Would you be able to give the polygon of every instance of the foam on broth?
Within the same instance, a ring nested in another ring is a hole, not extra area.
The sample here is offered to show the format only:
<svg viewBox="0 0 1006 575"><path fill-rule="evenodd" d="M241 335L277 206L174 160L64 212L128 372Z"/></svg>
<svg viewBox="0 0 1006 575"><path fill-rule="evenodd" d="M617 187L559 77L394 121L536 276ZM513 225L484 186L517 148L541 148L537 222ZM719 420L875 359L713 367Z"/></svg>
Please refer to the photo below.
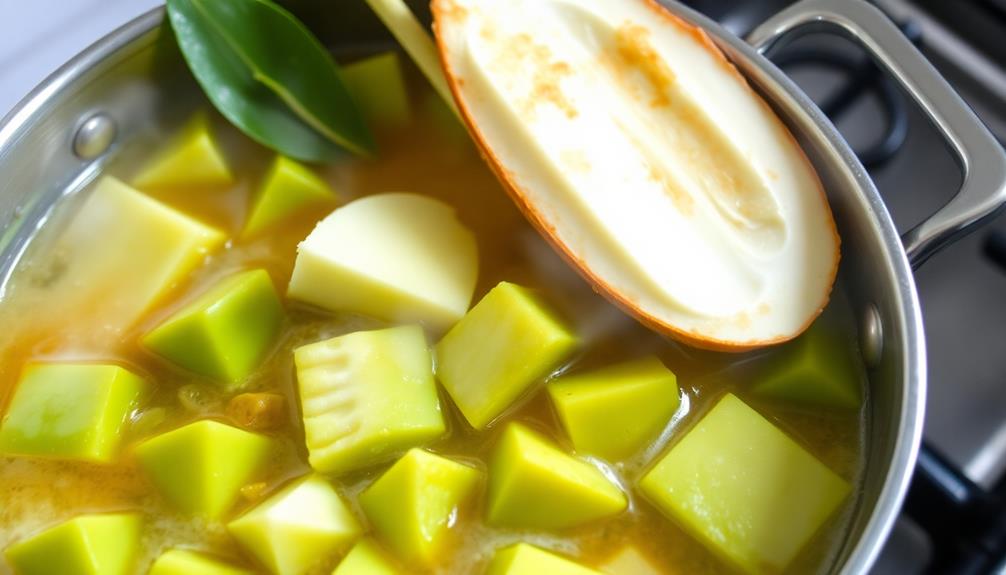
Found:
<svg viewBox="0 0 1006 575"><path fill-rule="evenodd" d="M728 568L630 489L647 465L727 391L734 391L795 438L838 474L856 484L862 467L863 413L800 412L749 396L746 363L756 356L707 353L682 347L641 327L601 298L544 243L517 211L452 118L412 70L414 121L404 128L379 134L380 152L375 160L348 158L321 171L344 202L369 194L400 190L426 194L449 202L477 236L481 264L475 302L502 279L538 288L586 340L583 353L566 368L574 371L654 352L677 374L683 397L681 409L654 445L629 461L612 466L595 462L628 492L631 510L613 519L555 533L490 529L482 525L479 497L457 514L454 538L434 573L478 573L498 546L525 540L575 556L588 565L599 565L627 541L642 549L667 574L729 572ZM55 213L15 275L0 313L5 330L0 340L0 405L4 405L25 361L43 359L97 359L120 362L150 377L158 390L143 408L164 407L167 418L157 427L138 422L128 431L130 441L204 417L222 417L226 401L237 392L169 367L136 347L136 338L218 278L249 267L267 268L277 286L286 286L292 270L296 245L325 213L313 212L256 241L233 240L118 342L91 338L92 329L69 318L41 324L35 311L45 305L44 276L58 272L57 255L46 250L46 238L58 231L61 219L73 216L73 199ZM174 545L209 550L250 566L227 536L223 525L177 515L137 470L126 447L121 462L111 466L0 457L0 549L47 526L84 512L139 509L146 517L145 550L136 573L144 573L158 553ZM277 391L288 399L288 423L279 433L283 444L263 481L270 489L308 471L296 404L292 348L351 331L383 327L383 322L349 314L330 314L289 303L282 341L266 363L239 391ZM230 191L154 194L158 198L238 237L250 198L272 154L240 136L218 119L217 125L239 181ZM501 425L479 434L468 429L445 396L451 434L430 447L434 451L474 462L484 461ZM843 528L856 501L851 497L788 570L793 574L821 570L843 538ZM534 394L502 417L529 423L569 448L544 393ZM354 496L384 471L389 464L334 481L343 494ZM843 322L850 314L839 288L821 320L852 332ZM178 400L179 388L195 384L205 391L186 408ZM128 182L139 166L119 161L106 170ZM339 558L333 558L313 572L328 574ZM132 144L152 153L158 142ZM243 499L230 518L252 503Z"/></svg>

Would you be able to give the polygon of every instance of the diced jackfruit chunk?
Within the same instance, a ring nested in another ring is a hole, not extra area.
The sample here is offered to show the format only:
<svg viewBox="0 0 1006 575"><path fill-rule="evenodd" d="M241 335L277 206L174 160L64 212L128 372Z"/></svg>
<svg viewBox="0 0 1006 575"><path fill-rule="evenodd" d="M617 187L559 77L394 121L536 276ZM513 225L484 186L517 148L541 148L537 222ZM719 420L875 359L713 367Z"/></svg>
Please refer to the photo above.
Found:
<svg viewBox="0 0 1006 575"><path fill-rule="evenodd" d="M756 371L757 381L751 392L756 395L775 400L807 405L851 409L859 408L862 400L862 377L857 365L854 350L849 347L848 340L837 333L828 325L815 325L793 342L789 343L781 353L775 355Z"/></svg>
<svg viewBox="0 0 1006 575"><path fill-rule="evenodd" d="M401 558L409 564L430 564L436 560L450 529L449 521L458 508L477 486L481 475L477 469L419 449L412 449L360 495L359 502L378 535Z"/></svg>
<svg viewBox="0 0 1006 575"><path fill-rule="evenodd" d="M653 565L647 557L633 545L626 545L604 563L599 569L608 575L662 575L661 571Z"/></svg>
<svg viewBox="0 0 1006 575"><path fill-rule="evenodd" d="M628 457L650 443L667 424L680 403L675 375L655 357L651 356L585 373L559 377L548 384L547 389L561 421L578 453L594 455L612 461Z"/></svg>
<svg viewBox="0 0 1006 575"><path fill-rule="evenodd" d="M167 146L134 180L133 184L142 189L154 189L178 187L203 187L229 185L234 181L225 159L211 132L208 113L198 111Z"/></svg>
<svg viewBox="0 0 1006 575"><path fill-rule="evenodd" d="M274 575L301 575L331 555L347 547L361 535L362 529L350 509L328 482L317 476L308 476L284 488L227 525L229 532L244 548Z"/></svg>
<svg viewBox="0 0 1006 575"><path fill-rule="evenodd" d="M147 575L254 575L249 570L232 566L220 560L205 554L182 549L173 549L161 554L151 567Z"/></svg>
<svg viewBox="0 0 1006 575"><path fill-rule="evenodd" d="M456 219L453 207L434 199L414 194L393 193L364 197L339 208L319 223L312 233L300 244L288 293L289 297L329 310L361 313L397 323L420 322L435 330L444 330L458 320L468 308L477 278L478 258L474 235Z"/></svg>
<svg viewBox="0 0 1006 575"><path fill-rule="evenodd" d="M283 309L268 273L263 269L241 272L225 279L174 314L143 337L142 342L144 347L189 370L227 382L238 382L256 369L278 336L283 316Z"/></svg>
<svg viewBox="0 0 1006 575"><path fill-rule="evenodd" d="M116 365L90 364L31 364L26 367L18 384L0 429L0 453L8 455L23 455L110 462L118 455L123 427L142 396L149 388L148 384L136 374Z"/></svg>
<svg viewBox="0 0 1006 575"><path fill-rule="evenodd" d="M436 346L437 376L468 422L476 429L483 429L533 385L543 380L566 361L577 347L577 338L528 289L506 282L501 282L484 296L461 321L452 328Z"/></svg>
<svg viewBox="0 0 1006 575"><path fill-rule="evenodd" d="M846 497L850 488L848 484L771 423L735 396L728 394L658 461L639 483L642 493L662 512L679 523L712 551L752 575L781 572Z"/></svg>
<svg viewBox="0 0 1006 575"><path fill-rule="evenodd" d="M390 51L354 62L342 68L342 77L353 98L370 121L383 126L399 126L407 122L410 114L408 94L402 73L398 52Z"/></svg>
<svg viewBox="0 0 1006 575"><path fill-rule="evenodd" d="M603 575L599 572L580 565L566 558L525 543L519 543L497 551L485 575Z"/></svg>
<svg viewBox="0 0 1006 575"><path fill-rule="evenodd" d="M401 572L395 565L374 542L367 538L356 543L347 555L339 564L332 575L397 575Z"/></svg>
<svg viewBox="0 0 1006 575"><path fill-rule="evenodd" d="M105 177L99 181L49 251L57 261L50 262L58 272L38 293L39 299L37 324L53 324L59 329L88 335L88 340L98 345L99 336L109 337L117 344L122 333L154 305L227 238L224 234L146 196L113 178ZM73 326L65 327L68 315L74 318Z"/></svg>
<svg viewBox="0 0 1006 575"><path fill-rule="evenodd" d="M309 208L334 203L335 199L334 194L327 184L307 167L291 159L277 155L260 188L243 231L243 236L254 236L273 227L278 223Z"/></svg>
<svg viewBox="0 0 1006 575"><path fill-rule="evenodd" d="M565 528L618 514L627 507L627 498L618 486L614 484L597 468L562 451L539 435L521 424L512 423L507 426L493 451L489 465L487 521L493 526L547 529Z"/></svg>
<svg viewBox="0 0 1006 575"><path fill-rule="evenodd" d="M356 332L298 348L294 352L302 414L310 463L317 471L328 474L337 474L365 467L389 459L410 448L425 444L442 436L447 431L432 373L432 361L422 329L414 325L370 331Z"/></svg>
<svg viewBox="0 0 1006 575"><path fill-rule="evenodd" d="M7 548L5 556L18 575L51 575L55 574L108 575L127 575L133 572L135 562L138 557L141 531L141 520L138 514L97 514L80 516L51 528Z"/></svg>
<svg viewBox="0 0 1006 575"><path fill-rule="evenodd" d="M239 496L239 490L259 472L267 461L272 449L272 442L267 437L245 431L212 420L202 420L154 437L143 442L135 448L136 457L162 494L177 507L186 513L205 516L212 519L219 518L233 506Z"/></svg>

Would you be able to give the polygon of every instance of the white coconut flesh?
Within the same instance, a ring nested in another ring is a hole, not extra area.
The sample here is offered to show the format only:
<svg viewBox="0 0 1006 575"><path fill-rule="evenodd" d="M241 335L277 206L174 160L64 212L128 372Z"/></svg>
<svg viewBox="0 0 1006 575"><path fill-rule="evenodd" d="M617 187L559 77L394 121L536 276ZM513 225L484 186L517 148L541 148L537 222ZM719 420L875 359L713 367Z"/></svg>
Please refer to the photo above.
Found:
<svg viewBox="0 0 1006 575"><path fill-rule="evenodd" d="M434 0L435 27L449 82L472 132L525 212L607 296L648 322L690 342L723 348L748 348L792 338L808 326L826 303L838 264L838 236L816 173L786 128L704 35L647 0Z"/></svg>

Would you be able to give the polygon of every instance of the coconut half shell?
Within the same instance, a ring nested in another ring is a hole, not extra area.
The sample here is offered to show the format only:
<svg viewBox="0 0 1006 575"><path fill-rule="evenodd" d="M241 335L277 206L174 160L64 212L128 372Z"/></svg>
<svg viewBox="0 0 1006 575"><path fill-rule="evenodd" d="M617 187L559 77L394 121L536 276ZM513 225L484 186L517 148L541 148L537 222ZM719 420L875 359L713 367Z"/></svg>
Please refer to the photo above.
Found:
<svg viewBox="0 0 1006 575"><path fill-rule="evenodd" d="M788 130L702 31L678 19L652 0L433 0L434 26L447 78L463 118L493 169L520 208L539 230L601 293L651 327L693 346L729 351L742 351L789 340L808 327L827 303L839 262L839 237L818 176Z"/></svg>

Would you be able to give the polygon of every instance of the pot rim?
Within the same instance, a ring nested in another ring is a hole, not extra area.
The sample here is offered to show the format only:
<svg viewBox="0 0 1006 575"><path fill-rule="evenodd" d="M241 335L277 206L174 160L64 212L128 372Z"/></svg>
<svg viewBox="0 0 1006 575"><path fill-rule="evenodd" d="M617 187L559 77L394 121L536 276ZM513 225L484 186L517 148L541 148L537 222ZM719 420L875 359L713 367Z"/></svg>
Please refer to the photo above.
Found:
<svg viewBox="0 0 1006 575"><path fill-rule="evenodd" d="M839 555L840 573L866 573L876 560L898 515L909 485L920 445L925 408L926 360L922 317L913 275L900 238L875 185L849 145L831 122L808 96L783 72L746 42L707 17L685 6L660 0L662 5L681 18L705 30L731 61L746 60L761 77L748 79L753 83L770 84L792 109L797 110L813 125L813 137L827 144L830 161L835 162L856 185L861 200L871 214L872 235L882 245L887 267L896 282L890 320L884 327L897 332L898 337L883 339L902 343L899 368L902 372L899 421L893 449L881 490L857 539L849 538ZM31 129L35 116L44 113L51 100L107 60L115 56L145 35L155 32L165 20L165 8L157 6L105 35L47 77L0 120L0 159ZM866 436L866 449L870 448L870 438ZM859 477L867 477L868 468Z"/></svg>

